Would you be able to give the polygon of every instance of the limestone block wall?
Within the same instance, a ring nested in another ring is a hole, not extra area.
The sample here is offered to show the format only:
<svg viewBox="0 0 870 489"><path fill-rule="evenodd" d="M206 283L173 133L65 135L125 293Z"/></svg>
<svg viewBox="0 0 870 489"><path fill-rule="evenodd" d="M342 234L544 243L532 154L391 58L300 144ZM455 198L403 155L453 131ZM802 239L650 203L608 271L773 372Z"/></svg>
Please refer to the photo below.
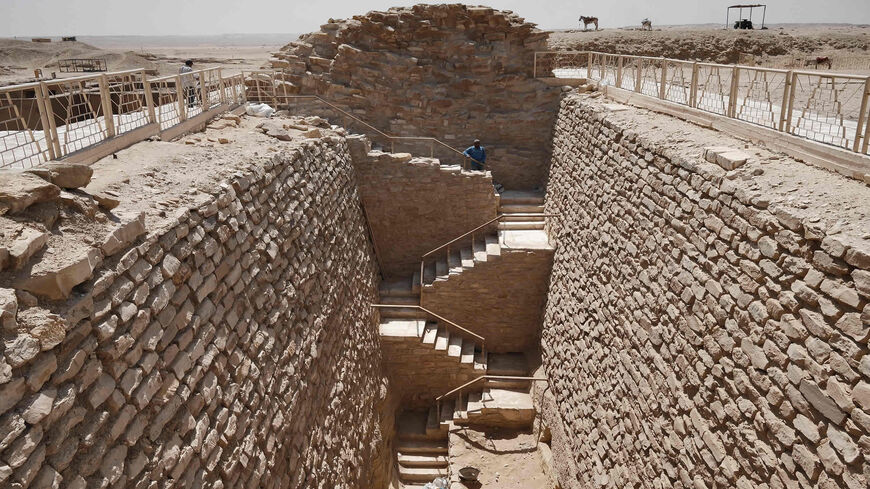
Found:
<svg viewBox="0 0 870 489"><path fill-rule="evenodd" d="M384 487L393 460L387 440L392 430L386 382L381 366L376 319L369 305L377 300L377 266L368 238L345 139L329 136L286 149L238 173L199 208L182 209L167 226L106 258L91 280L79 286L67 304L51 305L66 311L61 315L48 315L64 327L47 339L43 331L17 329L28 305L3 291L3 369L0 376L0 486L13 488L156 487L292 488L311 487Z"/></svg>
<svg viewBox="0 0 870 489"><path fill-rule="evenodd" d="M368 14L323 25L320 31L305 35L276 52L271 67L287 72L278 91L319 95L362 118L381 130L394 135L435 137L463 151L478 137L487 149L495 180L509 188L530 189L543 184L547 167L552 124L558 105L560 90L533 79L534 52L547 50L547 34L511 12L456 4L446 5L419 5Z"/></svg>
<svg viewBox="0 0 870 489"><path fill-rule="evenodd" d="M870 188L755 148L745 168L729 172L700 158L703 144L738 145L736 140L652 113L616 112L592 99L572 95L563 102L557 125L545 211L562 214L552 229L557 246L542 334L543 361L554 400L543 413L554 435L554 453L563 487L695 487L815 487L866 488L870 482L870 256L866 233Z"/></svg>
<svg viewBox="0 0 870 489"><path fill-rule="evenodd" d="M398 154L371 152L368 140L360 136L350 136L348 142L358 178L359 189L380 259L381 270L385 278L404 278L418 272L422 255L497 216L498 198L493 187L491 176L480 172L463 172L442 167L437 160L426 158L412 158L410 154Z"/></svg>
<svg viewBox="0 0 870 489"><path fill-rule="evenodd" d="M553 250L523 250L502 248L500 256L475 266L434 285L425 287L420 295L422 306L484 337L488 351L499 352L522 352L535 348L538 341L553 254Z"/></svg>

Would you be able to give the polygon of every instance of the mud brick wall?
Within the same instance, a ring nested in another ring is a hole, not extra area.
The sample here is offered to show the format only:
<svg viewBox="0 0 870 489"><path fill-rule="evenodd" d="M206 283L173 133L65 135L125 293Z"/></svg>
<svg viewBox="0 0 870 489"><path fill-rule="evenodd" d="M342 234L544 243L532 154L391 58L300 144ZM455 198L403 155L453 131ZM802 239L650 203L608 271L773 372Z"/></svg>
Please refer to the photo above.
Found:
<svg viewBox="0 0 870 489"><path fill-rule="evenodd" d="M530 189L544 185L553 120L558 108L560 90L533 78L534 51L546 51L548 35L512 12L454 4L450 5L420 5L367 14L324 24L320 31L304 35L282 48L271 62L273 69L285 71L276 89L280 93L317 94L391 135L435 137L462 151L476 138L481 139L488 152L487 164L491 165L495 180L512 189ZM460 163L457 154L447 163Z"/></svg>
<svg viewBox="0 0 870 489"><path fill-rule="evenodd" d="M481 172L464 172L440 166L438 161L426 158L413 158L408 154L395 154L370 151L370 144L364 136L350 136L348 142L359 184L359 190L379 255L381 271L387 279L410 277L419 270L422 255L496 217L499 203L490 176Z"/></svg>
<svg viewBox="0 0 870 489"><path fill-rule="evenodd" d="M827 210L820 199L805 208L806 219L753 183L752 173L730 173L697 157L682 157L677 150L695 128L678 125L668 143L627 130L602 103L572 95L564 101L557 122L546 210L563 216L553 223L557 246L542 335L543 360L557 408L543 411L549 423L562 425L552 433L566 434L558 444L571 449L554 451L564 487L766 487L815 487L866 488L870 483L870 258L866 239L814 225ZM839 192L852 192L856 202L866 201L867 187L840 179ZM803 166L813 179L841 177ZM652 113L640 127L663 126ZM805 171L796 162L791 171Z"/></svg>
<svg viewBox="0 0 870 489"><path fill-rule="evenodd" d="M332 137L309 142L259 162L224 185L202 207L182 211L166 228L107 259L91 281L81 285L65 316L53 316L64 328L41 343L29 332L15 330L14 296L3 296L4 357L0 398L0 486L13 488L86 487L222 487L227 488L384 487L392 456L384 439L392 432L392 420L380 418L388 397L381 367L376 323L369 304L377 300L377 267L368 237L345 139Z"/></svg>
<svg viewBox="0 0 870 489"><path fill-rule="evenodd" d="M486 338L486 351L501 352L519 352L528 351L537 347L553 254L552 250L509 250L503 247L501 255L451 276L445 281L438 281L423 288L420 305Z"/></svg>

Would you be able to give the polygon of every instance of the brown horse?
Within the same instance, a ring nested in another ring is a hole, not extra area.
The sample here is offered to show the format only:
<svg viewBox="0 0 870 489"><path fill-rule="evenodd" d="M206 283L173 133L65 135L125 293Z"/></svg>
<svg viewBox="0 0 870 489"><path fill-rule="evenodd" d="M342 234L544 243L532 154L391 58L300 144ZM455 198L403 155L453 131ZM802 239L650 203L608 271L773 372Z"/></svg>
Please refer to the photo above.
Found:
<svg viewBox="0 0 870 489"><path fill-rule="evenodd" d="M580 16L579 20L583 25L585 31L589 30L587 25L594 24L596 32L599 29L598 24L598 17L592 17Z"/></svg>
<svg viewBox="0 0 870 489"><path fill-rule="evenodd" d="M832 68L832 59L826 55L825 57L821 57L811 58L807 59L805 65L806 67L812 66L816 69L823 65L827 65L827 68L830 69Z"/></svg>

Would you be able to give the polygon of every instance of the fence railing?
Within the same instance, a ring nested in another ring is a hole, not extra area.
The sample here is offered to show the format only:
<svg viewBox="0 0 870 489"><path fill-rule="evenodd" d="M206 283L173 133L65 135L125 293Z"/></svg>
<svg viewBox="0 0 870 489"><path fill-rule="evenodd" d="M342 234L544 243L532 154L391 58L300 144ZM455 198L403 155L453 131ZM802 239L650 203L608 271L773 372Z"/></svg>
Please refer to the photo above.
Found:
<svg viewBox="0 0 870 489"><path fill-rule="evenodd" d="M587 78L606 86L611 86L783 132L867 155L870 139L870 103L870 76L811 71L789 70L738 65L727 65L671 59L592 52L537 52L535 56L534 77L554 77Z"/></svg>
<svg viewBox="0 0 870 489"><path fill-rule="evenodd" d="M244 72L247 88L247 100L251 102L267 103L277 108L310 113L317 105L320 111L327 111L342 119L345 128L358 130L369 136L371 140L394 153L397 151L423 155L427 154L433 158L438 158L443 162L458 161L463 169L488 169L487 164L465 155L461 151L434 137L414 136L396 136L388 134L369 123L341 108L335 104L315 95L301 95L292 93L293 86L284 73L279 71ZM472 163L476 163L479 168L472 168Z"/></svg>
<svg viewBox="0 0 870 489"><path fill-rule="evenodd" d="M464 246L470 241L473 254L475 246L480 239L479 234L484 233L488 233L493 224L502 221L507 217L514 218L536 218L557 217L557 214L534 213L512 213L510 214L500 214L496 217L462 234L422 255L420 265L420 283L421 289L425 284L425 268L427 261L436 260L441 256L440 252L443 250L446 258L449 274L451 247ZM433 276L438 277L437 269Z"/></svg>
<svg viewBox="0 0 870 489"><path fill-rule="evenodd" d="M241 75L222 77L220 67L178 75L149 79L142 69L123 71L0 87L0 168L29 168L51 160L60 159L152 124L162 131L224 104L231 107L244 103L245 91L244 80Z"/></svg>

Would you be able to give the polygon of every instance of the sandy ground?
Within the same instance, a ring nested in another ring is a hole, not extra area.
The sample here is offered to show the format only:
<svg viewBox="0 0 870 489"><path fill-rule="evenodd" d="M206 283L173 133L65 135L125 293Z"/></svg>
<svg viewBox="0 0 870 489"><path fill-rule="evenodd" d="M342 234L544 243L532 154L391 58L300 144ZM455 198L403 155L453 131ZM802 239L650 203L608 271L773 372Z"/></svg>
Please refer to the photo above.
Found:
<svg viewBox="0 0 870 489"><path fill-rule="evenodd" d="M194 68L223 67L225 74L235 74L242 71L255 70L265 66L272 52L278 51L282 45L294 39L294 35L287 34L286 38L276 36L265 39L248 39L240 37L232 42L198 42L194 39L178 37L161 41L161 38L121 37L105 38L84 38L86 42L79 41L71 42L34 43L28 40L0 38L0 85L33 81L33 69L41 68L45 77L55 73L60 77L79 76L83 73L61 73L58 67L58 60L73 58L105 58L109 71L115 71L142 68L159 75L176 74L186 59L194 59Z"/></svg>
<svg viewBox="0 0 870 489"><path fill-rule="evenodd" d="M785 25L772 25L766 30L745 30L723 29L722 25L657 27L652 31L641 31L634 28L612 29L585 32L581 30L555 31L550 36L550 48L554 50L593 50L614 53L727 63L738 63L787 68L804 68L803 64L806 59L829 55L833 61L833 70L865 74L870 74L870 26L845 25L789 24Z"/></svg>
<svg viewBox="0 0 870 489"><path fill-rule="evenodd" d="M546 489L548 481L542 469L542 461L538 451L535 434L496 430L478 431L468 428L455 428L451 433L450 455L451 473L457 473L460 468L470 466L481 469L478 482L463 482L451 484L451 489L477 489L481 488L500 489Z"/></svg>

